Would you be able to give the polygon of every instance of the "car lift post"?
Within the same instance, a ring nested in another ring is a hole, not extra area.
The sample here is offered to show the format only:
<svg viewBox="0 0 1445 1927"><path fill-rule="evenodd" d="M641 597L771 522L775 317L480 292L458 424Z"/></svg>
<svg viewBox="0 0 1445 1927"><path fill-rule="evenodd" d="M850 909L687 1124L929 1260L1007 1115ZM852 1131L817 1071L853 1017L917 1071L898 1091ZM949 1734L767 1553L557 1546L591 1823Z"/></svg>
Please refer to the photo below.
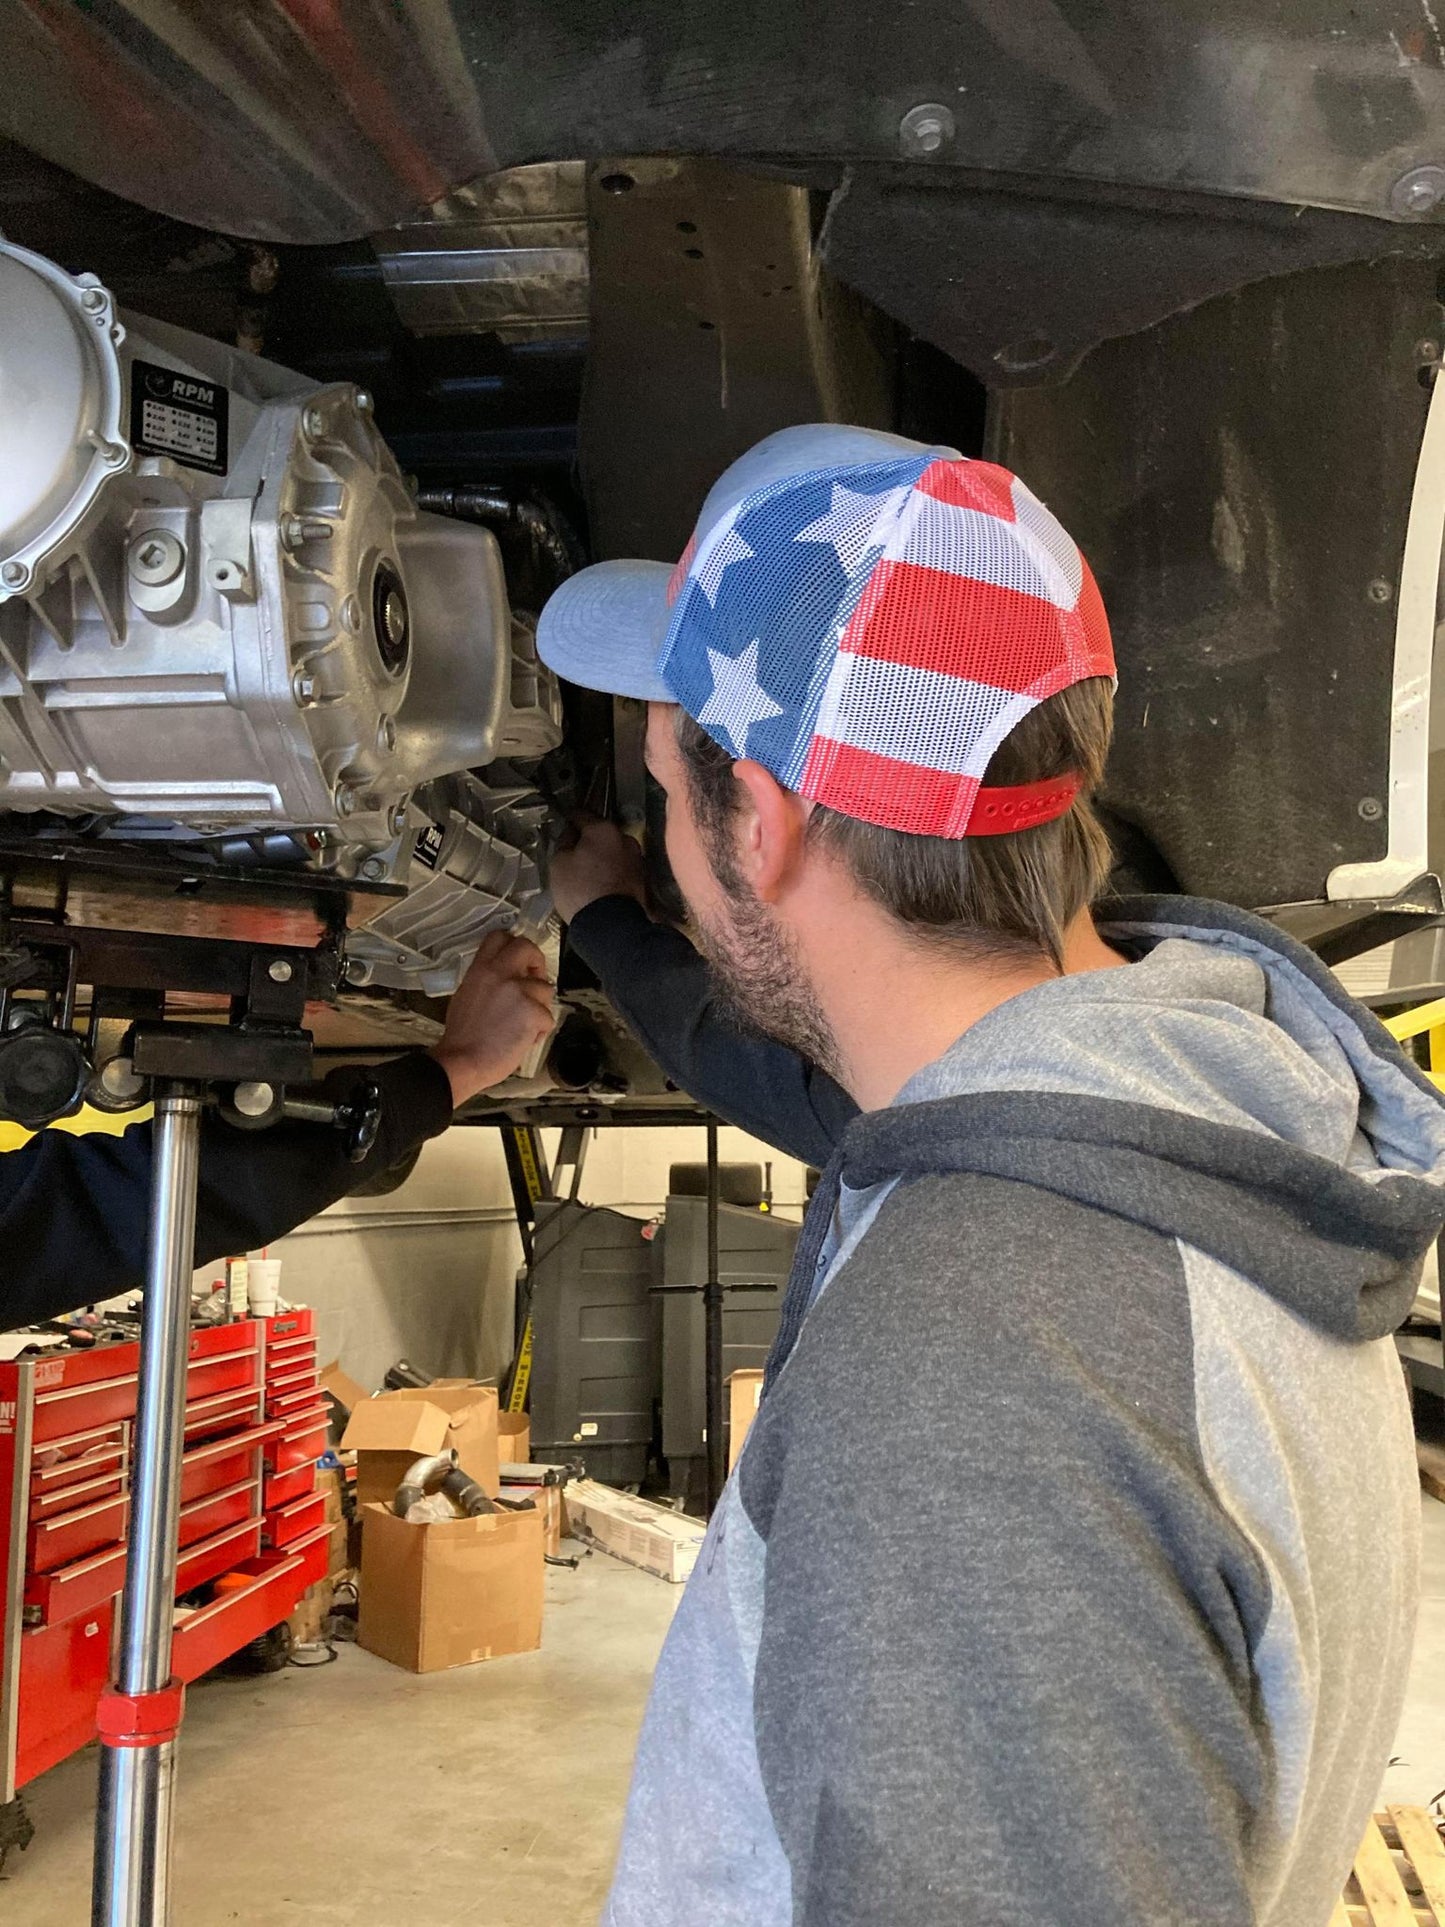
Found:
<svg viewBox="0 0 1445 1927"><path fill-rule="evenodd" d="M374 1145L382 1120L376 1087L365 1083L344 1103L287 1094L311 1069L311 1037L283 1020L268 1029L159 1023L134 1030L136 1071L154 1073L155 1117L150 1224L142 1318L131 1518L115 1679L98 1704L97 1731L102 1746L92 1891L92 1927L167 1927L176 1742L183 1711L184 1690L170 1675L189 1348L201 1116L212 1084L248 1089L253 1125L288 1117L340 1129L350 1161L361 1163ZM306 969L273 955L268 972L285 963L273 982L295 987L287 995L297 1019L304 1008ZM222 1113L243 1122L240 1112L223 1104Z"/></svg>
<svg viewBox="0 0 1445 1927"><path fill-rule="evenodd" d="M92 1903L92 1927L148 1927L168 1920L175 1748L185 1691L170 1675L181 1465L184 1436L200 1121L205 1086L179 1080L160 1087L156 1097L149 1242L142 1314L131 1533L121 1608L121 1629L115 1682L101 1701L98 1720L101 1754Z"/></svg>
<svg viewBox="0 0 1445 1927"><path fill-rule="evenodd" d="M379 1088L363 1076L340 1103L304 1090L314 1075L312 1036L304 1027L308 1002L329 1000L339 983L346 930L398 893L337 879L258 874L219 866L197 873L143 853L65 845L43 848L0 845L0 1007L13 989L35 993L26 1027L0 1025L0 1052L24 1053L7 1088L5 1115L33 1130L75 1111L92 1080L102 1021L123 1018L128 1025L115 1060L138 1095L150 1089L155 1113L127 1555L115 1673L96 1710L101 1756L92 1886L92 1927L167 1927L176 1744L184 1691L171 1674L202 1112L211 1103L236 1128L264 1130L284 1117L338 1129L349 1161L362 1164L375 1146L382 1122ZM172 991L229 998L228 1021L170 1018L165 1002ZM90 1029L84 1037L72 1030L78 984L91 988Z"/></svg>

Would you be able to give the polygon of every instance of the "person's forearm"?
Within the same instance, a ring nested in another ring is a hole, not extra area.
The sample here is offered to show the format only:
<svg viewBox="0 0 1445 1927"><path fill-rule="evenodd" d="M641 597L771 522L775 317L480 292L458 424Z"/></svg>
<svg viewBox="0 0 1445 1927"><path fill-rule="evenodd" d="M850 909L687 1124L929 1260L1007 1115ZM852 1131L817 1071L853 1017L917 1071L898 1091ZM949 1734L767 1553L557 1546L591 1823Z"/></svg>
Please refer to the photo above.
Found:
<svg viewBox="0 0 1445 1927"><path fill-rule="evenodd" d="M569 929L572 946L598 977L612 1003L670 1079L717 1115L804 1162L823 1165L857 1110L851 1099L829 1078L786 1047L739 1027L721 1011L706 963L681 933L653 922L634 899L616 895L595 901L579 911Z"/></svg>
<svg viewBox="0 0 1445 1927"><path fill-rule="evenodd" d="M426 1140L448 1127L452 1111L452 1091L445 1071L432 1055L416 1052L362 1072L349 1069L332 1072L323 1083L323 1093L334 1102L344 1098L361 1077L374 1079L381 1094L381 1128L371 1154L360 1164L349 1162L343 1132L331 1127L283 1122L263 1132L241 1133L214 1119L203 1126L196 1233L196 1262L201 1264L272 1241L353 1191L369 1177L390 1169Z"/></svg>
<svg viewBox="0 0 1445 1927"><path fill-rule="evenodd" d="M151 1127L141 1123L116 1137L43 1131L20 1150L0 1156L0 1329L31 1323L133 1288L142 1282L149 1214L149 1188L153 1149ZM342 1134L330 1127L283 1122L264 1131L241 1132L212 1117L203 1122L199 1170L195 1261L199 1265L267 1243L315 1215L372 1175L392 1167L421 1142L445 1128L451 1114L451 1091L444 1070L420 1052L366 1072L334 1071L323 1087L336 1102L362 1075L374 1076L382 1092L382 1125L375 1148L360 1166L348 1162Z"/></svg>

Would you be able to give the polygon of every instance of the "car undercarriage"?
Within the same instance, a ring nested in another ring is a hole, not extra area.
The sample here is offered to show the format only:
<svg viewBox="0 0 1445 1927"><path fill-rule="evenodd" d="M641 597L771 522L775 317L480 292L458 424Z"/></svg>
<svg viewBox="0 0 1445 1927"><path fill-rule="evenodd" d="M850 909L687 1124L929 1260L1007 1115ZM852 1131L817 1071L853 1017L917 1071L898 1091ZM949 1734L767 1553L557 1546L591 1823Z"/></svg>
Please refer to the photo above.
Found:
<svg viewBox="0 0 1445 1927"><path fill-rule="evenodd" d="M722 21L695 7L248 4L187 17L158 5L0 0L8 80L0 116L0 842L10 1011L93 1022L65 1091L123 1109L139 1088L101 1075L134 1021L134 997L90 994L118 949L145 949L144 988L184 942L329 940L303 1009L318 1054L357 1056L436 1036L444 998L489 928L527 930L558 960L546 855L577 809L649 822L639 708L558 686L535 657L535 617L556 583L588 559L677 558L710 479L753 440L793 421L850 419L996 458L1023 473L1089 555L1112 618L1122 682L1105 808L1129 880L1260 908L1336 962L1442 919L1431 795L1431 672L1445 515L1445 407L1435 399L1445 292L1445 47L1412 7L1291 7L887 7L847 20L793 4ZM670 1099L579 963L563 954L558 1034L497 1097L541 1115ZM172 1015L225 1017L239 989L199 953L164 986Z"/></svg>

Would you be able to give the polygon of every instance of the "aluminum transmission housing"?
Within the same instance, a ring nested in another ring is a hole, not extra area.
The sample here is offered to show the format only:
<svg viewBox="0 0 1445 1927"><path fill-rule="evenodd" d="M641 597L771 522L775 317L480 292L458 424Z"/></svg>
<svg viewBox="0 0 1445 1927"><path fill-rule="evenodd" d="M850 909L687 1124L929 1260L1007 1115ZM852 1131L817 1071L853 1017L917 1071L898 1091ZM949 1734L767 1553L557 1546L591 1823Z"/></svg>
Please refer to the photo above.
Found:
<svg viewBox="0 0 1445 1927"><path fill-rule="evenodd" d="M537 716L512 714L513 628L498 547L487 530L419 512L359 390L321 385L211 340L115 311L104 287L0 241L0 808L147 819L205 834L313 831L343 869L397 843L413 791L437 778L512 754L541 754Z"/></svg>

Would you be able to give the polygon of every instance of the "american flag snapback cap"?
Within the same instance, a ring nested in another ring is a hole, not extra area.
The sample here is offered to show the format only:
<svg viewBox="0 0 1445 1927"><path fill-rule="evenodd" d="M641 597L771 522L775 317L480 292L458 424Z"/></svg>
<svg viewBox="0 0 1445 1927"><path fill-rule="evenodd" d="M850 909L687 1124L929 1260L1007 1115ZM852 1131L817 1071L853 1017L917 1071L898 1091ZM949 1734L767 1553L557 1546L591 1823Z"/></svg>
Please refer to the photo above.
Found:
<svg viewBox="0 0 1445 1927"><path fill-rule="evenodd" d="M740 458L714 485L680 563L613 562L596 565L565 582L544 609L538 640L542 659L567 680L613 693L679 703L734 757L758 760L786 787L840 813L910 833L957 837L1031 828L1063 814L1078 792L1076 775L1009 787L984 787L982 779L995 750L1033 707L1077 681L1116 673L1107 620L1090 568L1063 527L1016 476L998 465L869 430L824 424L780 430Z"/></svg>

